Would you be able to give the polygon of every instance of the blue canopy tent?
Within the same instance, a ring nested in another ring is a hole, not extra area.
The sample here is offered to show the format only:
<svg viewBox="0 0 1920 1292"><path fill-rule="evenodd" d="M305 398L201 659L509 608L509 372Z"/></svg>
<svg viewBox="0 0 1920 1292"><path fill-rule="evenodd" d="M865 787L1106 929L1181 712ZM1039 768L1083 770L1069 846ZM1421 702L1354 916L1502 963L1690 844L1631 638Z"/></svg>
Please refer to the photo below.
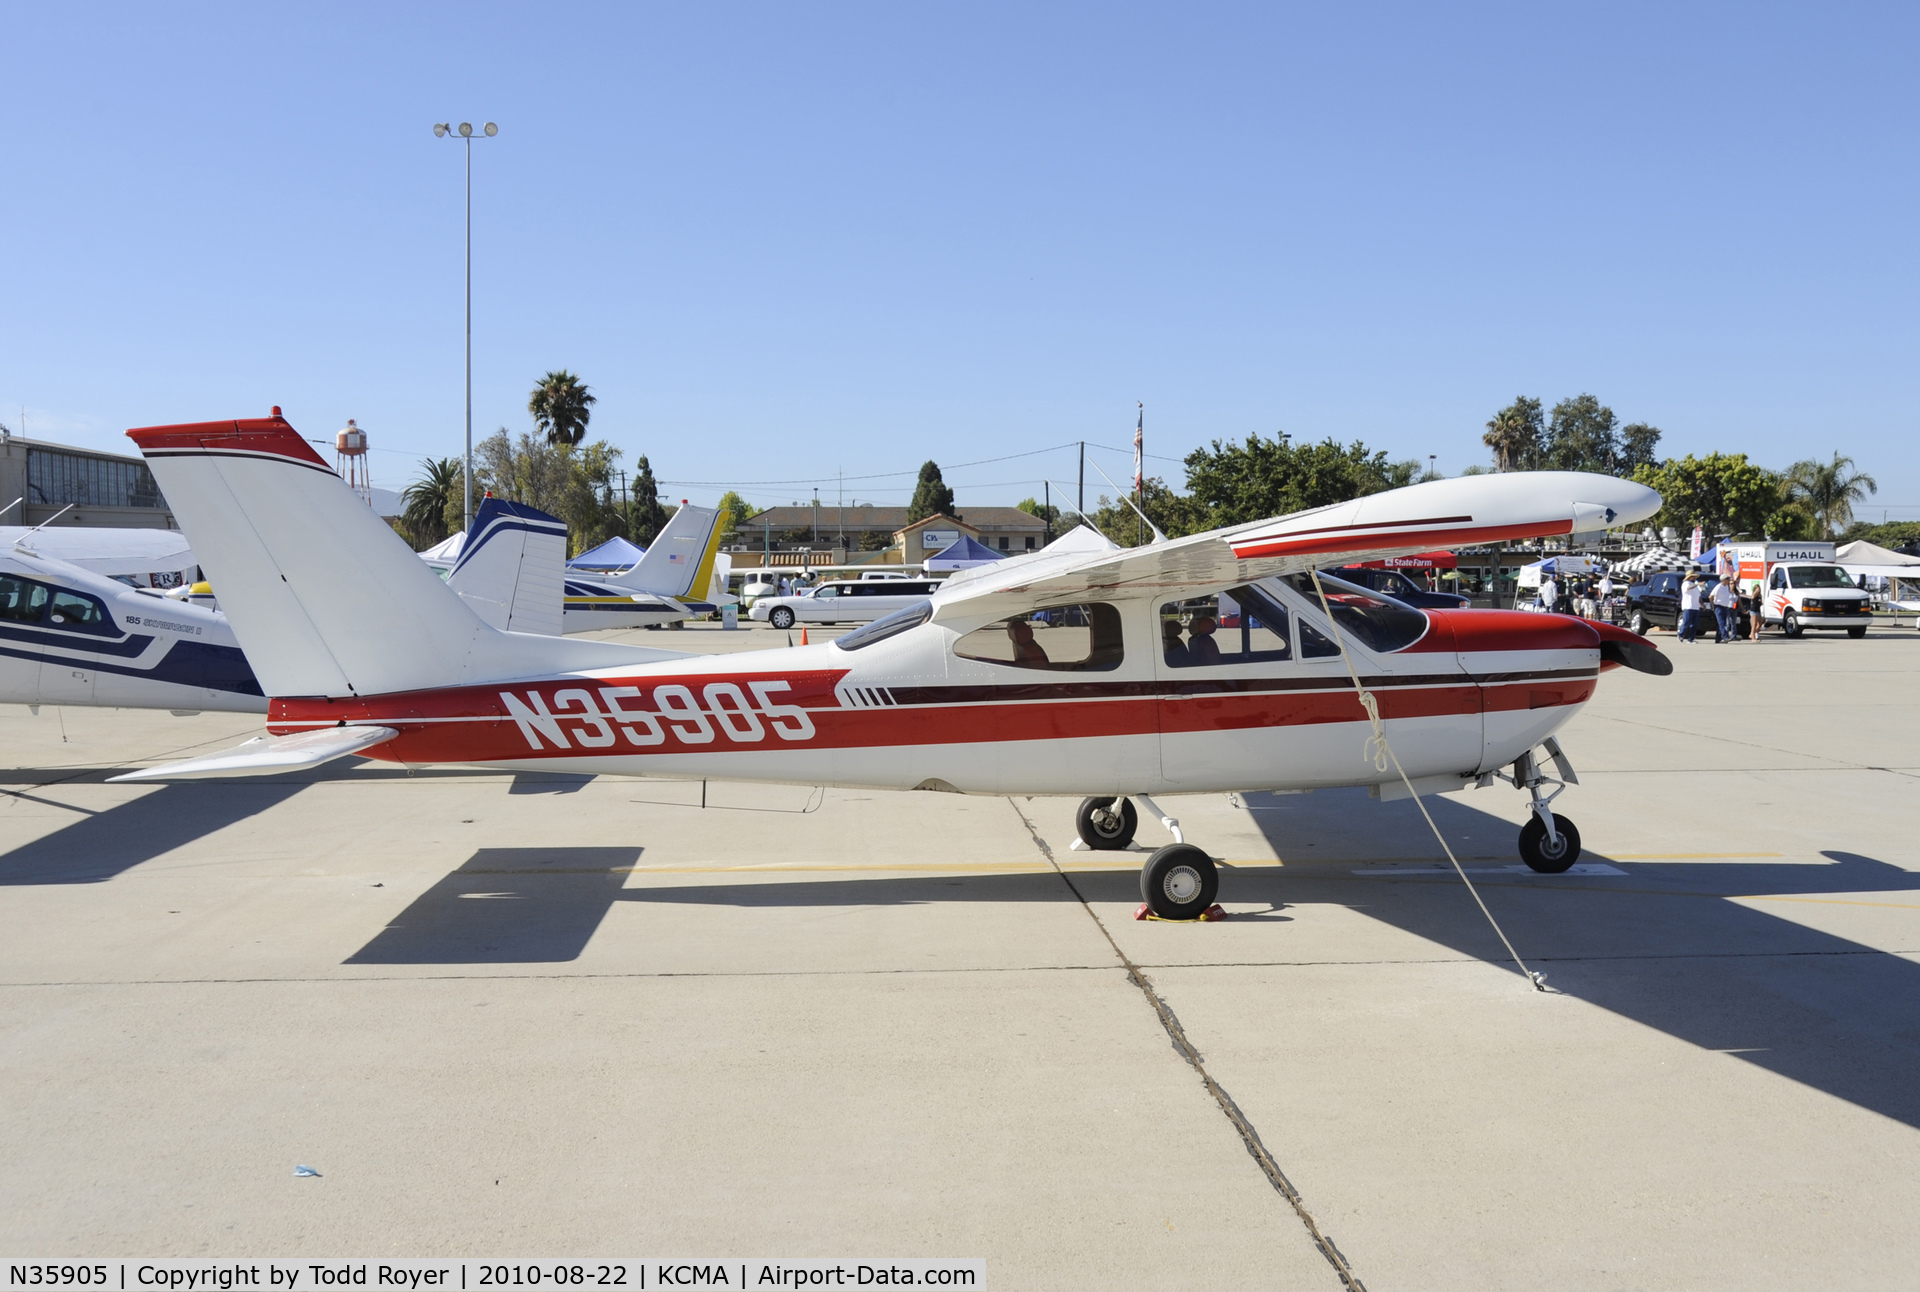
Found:
<svg viewBox="0 0 1920 1292"><path fill-rule="evenodd" d="M645 550L620 537L616 536L567 562L567 569L585 572L617 572L629 569L639 561Z"/></svg>
<svg viewBox="0 0 1920 1292"><path fill-rule="evenodd" d="M927 571L954 571L974 568L1004 559L1004 554L998 553L963 534L958 540L925 561Z"/></svg>

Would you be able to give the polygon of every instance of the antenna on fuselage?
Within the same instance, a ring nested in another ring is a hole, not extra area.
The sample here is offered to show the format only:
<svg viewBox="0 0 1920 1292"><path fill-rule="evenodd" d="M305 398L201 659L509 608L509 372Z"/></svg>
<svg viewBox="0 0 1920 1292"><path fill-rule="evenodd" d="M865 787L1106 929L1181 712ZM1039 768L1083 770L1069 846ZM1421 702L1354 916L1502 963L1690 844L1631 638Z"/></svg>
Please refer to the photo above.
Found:
<svg viewBox="0 0 1920 1292"><path fill-rule="evenodd" d="M1099 465L1096 459L1092 461L1095 468L1123 500L1137 513L1153 534L1156 543L1169 541L1167 536L1124 491L1120 490L1118 486Z"/></svg>

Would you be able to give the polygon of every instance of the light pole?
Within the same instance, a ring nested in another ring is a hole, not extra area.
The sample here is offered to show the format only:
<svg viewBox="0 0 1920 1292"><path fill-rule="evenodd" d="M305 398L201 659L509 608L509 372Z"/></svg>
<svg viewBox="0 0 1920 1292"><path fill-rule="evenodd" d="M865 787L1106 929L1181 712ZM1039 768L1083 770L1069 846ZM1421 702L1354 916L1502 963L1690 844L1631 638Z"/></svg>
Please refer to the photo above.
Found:
<svg viewBox="0 0 1920 1292"><path fill-rule="evenodd" d="M436 137L448 137L455 133L466 144L466 204L465 269L466 291L465 357L466 382L465 447L463 462L463 529L470 533L472 520L471 459L472 453L471 344L471 146L474 132L471 123L463 122L456 129L445 122L433 126ZM488 121L483 127L484 136L490 138L497 135L498 125Z"/></svg>

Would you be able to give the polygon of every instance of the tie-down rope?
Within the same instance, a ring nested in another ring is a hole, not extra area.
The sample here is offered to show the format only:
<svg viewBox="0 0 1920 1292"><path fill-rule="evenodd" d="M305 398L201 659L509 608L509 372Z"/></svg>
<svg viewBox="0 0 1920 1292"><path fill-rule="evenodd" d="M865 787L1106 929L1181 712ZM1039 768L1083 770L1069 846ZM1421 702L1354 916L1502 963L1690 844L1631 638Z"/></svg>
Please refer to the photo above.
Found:
<svg viewBox="0 0 1920 1292"><path fill-rule="evenodd" d="M1537 992L1547 992L1544 976L1529 969L1481 897L1440 831L1391 747L1383 726L1376 697L1362 685L1317 570L1313 568L1310 573L1328 623L1332 628L1335 641L1371 727L1372 734L1363 742L1363 756L1372 762L1377 771L1385 772L1389 765L1397 772L1462 881L1513 960Z"/></svg>

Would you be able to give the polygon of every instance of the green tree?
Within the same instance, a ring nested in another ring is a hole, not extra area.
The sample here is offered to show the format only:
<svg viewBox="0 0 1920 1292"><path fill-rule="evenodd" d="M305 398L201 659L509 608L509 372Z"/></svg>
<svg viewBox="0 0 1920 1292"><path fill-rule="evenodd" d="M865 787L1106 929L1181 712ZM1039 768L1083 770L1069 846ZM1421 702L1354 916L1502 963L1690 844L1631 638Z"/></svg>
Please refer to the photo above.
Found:
<svg viewBox="0 0 1920 1292"><path fill-rule="evenodd" d="M659 488L646 455L641 455L636 459L634 476L629 490L627 511L628 539L642 546L650 546L669 517L659 498Z"/></svg>
<svg viewBox="0 0 1920 1292"><path fill-rule="evenodd" d="M945 484L936 463L930 460L921 467L917 484L908 509L907 523L911 524L932 515L945 515L959 519L954 509L954 497L952 489Z"/></svg>
<svg viewBox="0 0 1920 1292"><path fill-rule="evenodd" d="M1864 541L1889 549L1897 549L1916 542L1920 542L1920 522L1886 522L1879 524L1857 521L1840 536L1842 542Z"/></svg>
<svg viewBox="0 0 1920 1292"><path fill-rule="evenodd" d="M1560 401L1552 410L1543 443L1543 465L1548 469L1612 474L1616 469L1618 453L1615 433L1616 415L1590 394L1584 394Z"/></svg>
<svg viewBox="0 0 1920 1292"><path fill-rule="evenodd" d="M403 510L401 521L411 545L418 551L433 546L446 538L463 521L464 513L462 490L463 463L461 458L447 458L439 460L426 459L421 462L421 476L402 492Z"/></svg>
<svg viewBox="0 0 1920 1292"><path fill-rule="evenodd" d="M1417 459L1410 459L1388 464L1383 473L1387 488L1401 488L1418 482L1427 469L1425 464Z"/></svg>
<svg viewBox="0 0 1920 1292"><path fill-rule="evenodd" d="M543 442L523 432L516 443L504 427L475 448L475 485L507 500L525 503L564 520L569 527L570 554L576 554L618 535L631 538L626 513L614 496L613 476L621 451L601 440L580 448L568 442Z"/></svg>
<svg viewBox="0 0 1920 1292"><path fill-rule="evenodd" d="M537 427L547 438L549 444L578 446L584 438L591 415L591 406L598 400L575 375L563 369L546 373L534 387L527 405Z"/></svg>
<svg viewBox="0 0 1920 1292"><path fill-rule="evenodd" d="M1161 477L1149 477L1142 481L1142 510L1168 537L1178 537L1207 527L1193 525L1191 500L1176 494ZM1075 525L1082 520L1122 546L1131 547L1139 543L1144 529L1139 516L1128 503L1134 496L1115 500L1104 495L1098 498L1096 511L1086 516L1074 518Z"/></svg>
<svg viewBox="0 0 1920 1292"><path fill-rule="evenodd" d="M1653 523L1686 531L1698 523L1709 535L1726 534L1763 535L1783 502L1779 475L1749 462L1744 454L1711 453L1699 459L1691 455L1655 466L1642 465L1631 478L1658 491L1665 504Z"/></svg>
<svg viewBox="0 0 1920 1292"><path fill-rule="evenodd" d="M1544 457L1542 407L1540 399L1518 396L1512 405L1498 411L1488 423L1483 439L1492 451L1496 471L1539 470Z"/></svg>
<svg viewBox="0 0 1920 1292"><path fill-rule="evenodd" d="M1615 474L1630 476L1642 466L1658 466L1657 445L1663 434L1660 429L1645 423L1631 423L1619 431Z"/></svg>
<svg viewBox="0 0 1920 1292"><path fill-rule="evenodd" d="M1330 438L1316 444L1294 445L1284 432L1269 440L1253 434L1241 446L1214 441L1210 449L1197 449L1186 457L1189 493L1187 499L1164 502L1171 524L1161 523L1171 536L1277 516L1375 493L1387 487L1388 458L1384 451L1370 452L1360 440L1343 447Z"/></svg>
<svg viewBox="0 0 1920 1292"><path fill-rule="evenodd" d="M1862 501L1868 493L1877 493L1877 484L1872 477L1855 469L1853 460L1836 451L1828 464L1806 459L1796 463L1787 471L1785 479L1787 499L1802 505L1815 519L1819 535L1823 540L1852 522L1852 504Z"/></svg>
<svg viewBox="0 0 1920 1292"><path fill-rule="evenodd" d="M717 508L720 513L723 545L734 542L741 528L753 513L753 509L737 492L730 490L721 496Z"/></svg>

